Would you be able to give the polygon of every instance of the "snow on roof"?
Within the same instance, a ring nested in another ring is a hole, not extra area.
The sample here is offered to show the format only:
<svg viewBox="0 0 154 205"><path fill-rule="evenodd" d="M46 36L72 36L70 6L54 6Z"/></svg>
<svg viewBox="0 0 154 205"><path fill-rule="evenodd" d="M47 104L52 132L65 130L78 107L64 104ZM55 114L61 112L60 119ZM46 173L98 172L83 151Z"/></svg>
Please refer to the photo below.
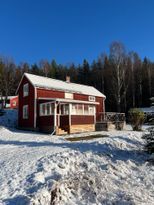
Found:
<svg viewBox="0 0 154 205"><path fill-rule="evenodd" d="M73 83L69 83L65 81L59 80L54 79L40 76L34 75L35 74L24 73L24 74L35 87L46 88L65 91L65 92L78 93L88 95L96 96L101 97L106 97L102 93L95 88L91 86L84 85Z"/></svg>

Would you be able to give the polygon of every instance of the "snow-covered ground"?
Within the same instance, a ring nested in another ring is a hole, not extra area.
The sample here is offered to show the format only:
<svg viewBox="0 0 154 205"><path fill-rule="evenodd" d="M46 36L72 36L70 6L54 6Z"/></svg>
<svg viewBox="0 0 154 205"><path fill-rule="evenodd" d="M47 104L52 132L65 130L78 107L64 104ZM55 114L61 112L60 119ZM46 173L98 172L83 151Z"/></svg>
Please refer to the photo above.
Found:
<svg viewBox="0 0 154 205"><path fill-rule="evenodd" d="M122 131L112 132L98 132L104 134L109 134L109 137L96 139L87 141L70 142L65 140L65 137L51 136L38 133L27 132L1 127L0 130L0 204L11 205L26 205L30 204L41 205L49 205L52 196L52 205L69 205L78 204L83 205L94 204L98 205L105 204L124 205L141 204L154 205L154 166L150 166L146 161L148 155L143 151L144 141L141 137L143 132ZM81 136L84 134L77 134L73 136Z"/></svg>

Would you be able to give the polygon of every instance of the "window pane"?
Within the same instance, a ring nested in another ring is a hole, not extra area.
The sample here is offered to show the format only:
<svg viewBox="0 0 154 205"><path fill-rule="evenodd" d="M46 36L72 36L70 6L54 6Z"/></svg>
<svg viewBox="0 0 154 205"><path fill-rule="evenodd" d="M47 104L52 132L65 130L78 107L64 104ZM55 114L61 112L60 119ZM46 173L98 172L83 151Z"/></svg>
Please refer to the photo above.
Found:
<svg viewBox="0 0 154 205"><path fill-rule="evenodd" d="M46 107L44 103L42 106L42 114L45 115L46 111Z"/></svg>
<svg viewBox="0 0 154 205"><path fill-rule="evenodd" d="M26 96L28 96L29 87L28 83L24 85L23 88L23 94L24 98Z"/></svg>
<svg viewBox="0 0 154 205"><path fill-rule="evenodd" d="M94 106L90 105L89 106L89 113L90 115L94 115Z"/></svg>
<svg viewBox="0 0 154 205"><path fill-rule="evenodd" d="M46 111L47 113L45 114L50 115L50 104L46 104Z"/></svg>
<svg viewBox="0 0 154 205"><path fill-rule="evenodd" d="M64 106L64 114L67 115L69 114L69 105L67 104L65 105Z"/></svg>
<svg viewBox="0 0 154 205"><path fill-rule="evenodd" d="M23 108L23 119L28 119L28 105L24 105Z"/></svg>
<svg viewBox="0 0 154 205"><path fill-rule="evenodd" d="M87 115L89 114L89 109L88 105L84 105L84 114Z"/></svg>
<svg viewBox="0 0 154 205"><path fill-rule="evenodd" d="M51 114L54 114L54 104L51 104Z"/></svg>
<svg viewBox="0 0 154 205"><path fill-rule="evenodd" d="M73 114L77 114L77 104L72 104L72 109L71 113Z"/></svg>
<svg viewBox="0 0 154 205"><path fill-rule="evenodd" d="M78 104L78 112L76 112L80 115L83 115L83 105L82 104Z"/></svg>

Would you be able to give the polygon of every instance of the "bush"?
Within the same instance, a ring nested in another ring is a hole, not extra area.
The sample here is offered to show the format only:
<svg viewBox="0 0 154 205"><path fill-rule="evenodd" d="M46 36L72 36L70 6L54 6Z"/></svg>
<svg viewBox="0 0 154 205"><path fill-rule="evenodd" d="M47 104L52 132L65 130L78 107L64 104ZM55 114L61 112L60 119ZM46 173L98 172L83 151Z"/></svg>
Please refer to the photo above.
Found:
<svg viewBox="0 0 154 205"><path fill-rule="evenodd" d="M134 109L130 109L129 114L129 121L134 131L139 131L143 130L141 129L145 119L145 115L144 114L142 110L141 112L141 110L137 108L132 108Z"/></svg>

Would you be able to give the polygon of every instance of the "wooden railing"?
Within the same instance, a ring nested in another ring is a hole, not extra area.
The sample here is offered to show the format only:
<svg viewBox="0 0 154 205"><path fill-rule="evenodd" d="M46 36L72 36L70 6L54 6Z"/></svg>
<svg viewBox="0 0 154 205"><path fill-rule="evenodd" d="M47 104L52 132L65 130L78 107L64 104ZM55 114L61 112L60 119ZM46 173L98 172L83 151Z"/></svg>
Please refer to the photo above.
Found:
<svg viewBox="0 0 154 205"><path fill-rule="evenodd" d="M111 112L106 112L104 113L103 111L101 114L100 112L97 116L97 122L114 122L112 123L117 122L124 122L125 120L125 113L121 113Z"/></svg>

